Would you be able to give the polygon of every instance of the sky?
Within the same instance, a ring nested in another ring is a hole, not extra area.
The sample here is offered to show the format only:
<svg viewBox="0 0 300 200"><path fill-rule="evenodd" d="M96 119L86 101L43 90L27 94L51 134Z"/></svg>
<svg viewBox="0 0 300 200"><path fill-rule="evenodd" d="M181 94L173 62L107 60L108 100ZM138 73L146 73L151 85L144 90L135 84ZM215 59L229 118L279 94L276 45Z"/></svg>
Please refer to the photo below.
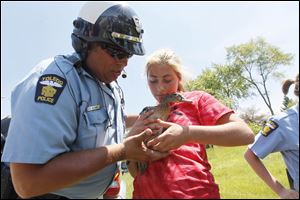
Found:
<svg viewBox="0 0 300 200"><path fill-rule="evenodd" d="M139 113L143 107L155 105L156 102L147 86L146 77L144 73L145 60L151 53L161 48L170 48L180 57L184 67L196 78L206 67L211 67L213 63L220 64L226 64L226 47L242 44L258 37L263 37L270 44L278 47L285 53L290 53L294 55L293 65L289 66L280 66L279 69L289 78L294 78L299 71L299 1L253 2L207 2L203 1L195 2L184 1L168 2L161 1L133 2L126 2L132 7L140 18L144 31L143 39L146 52L146 56L134 56L130 59L126 68L127 75L126 79L119 78L118 80L125 94L125 107L128 114ZM10 96L14 86L24 78L36 64L43 60L58 55L73 53L70 36L73 29L72 22L76 19L80 9L85 2L81 1L71 2L39 1L29 2L9 2L1 1L1 118L10 115ZM275 113L279 112L283 99L283 95L281 91L281 79L269 83L271 102ZM241 102L240 110L245 110L250 107L255 107L263 113L270 112L260 96L253 96ZM291 88L288 96L294 99Z"/></svg>

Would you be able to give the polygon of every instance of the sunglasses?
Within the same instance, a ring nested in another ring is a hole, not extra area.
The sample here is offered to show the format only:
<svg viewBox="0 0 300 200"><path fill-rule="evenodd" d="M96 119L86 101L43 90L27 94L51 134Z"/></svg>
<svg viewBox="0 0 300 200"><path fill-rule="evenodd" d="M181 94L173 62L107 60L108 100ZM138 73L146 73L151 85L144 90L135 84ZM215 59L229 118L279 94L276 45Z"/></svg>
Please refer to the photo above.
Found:
<svg viewBox="0 0 300 200"><path fill-rule="evenodd" d="M134 54L129 54L119 49L117 49L110 45L106 44L100 44L101 48L103 49L112 57L119 60L126 58L127 59L131 58L133 55Z"/></svg>

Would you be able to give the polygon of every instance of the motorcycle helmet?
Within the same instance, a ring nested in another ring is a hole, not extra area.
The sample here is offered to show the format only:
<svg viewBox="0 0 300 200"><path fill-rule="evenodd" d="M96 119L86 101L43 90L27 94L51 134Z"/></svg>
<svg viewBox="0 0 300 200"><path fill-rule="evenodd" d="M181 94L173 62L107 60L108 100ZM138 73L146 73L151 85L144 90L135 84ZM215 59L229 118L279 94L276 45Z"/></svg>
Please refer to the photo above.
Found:
<svg viewBox="0 0 300 200"><path fill-rule="evenodd" d="M113 2L95 1L97 2L86 2L80 11L77 19L73 21L74 30L71 36L72 40L72 45L75 51L80 55L81 59L85 59L87 54L88 47L88 43L95 42L103 43L114 47L130 55L144 55L145 51L143 46L142 39L143 29L138 17L134 11L129 6Z"/></svg>

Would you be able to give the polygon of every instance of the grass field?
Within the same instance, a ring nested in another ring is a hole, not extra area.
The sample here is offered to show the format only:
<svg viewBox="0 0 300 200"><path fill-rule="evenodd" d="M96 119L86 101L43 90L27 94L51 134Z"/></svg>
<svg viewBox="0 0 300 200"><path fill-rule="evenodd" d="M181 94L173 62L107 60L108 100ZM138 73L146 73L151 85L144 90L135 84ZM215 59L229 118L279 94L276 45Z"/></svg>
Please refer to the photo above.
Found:
<svg viewBox="0 0 300 200"><path fill-rule="evenodd" d="M214 149L207 149L208 158L210 163L212 166L212 172L214 175L216 181L219 186L222 199L279 199L279 197L257 176L244 159L243 155L246 148L245 146L241 147L224 147L214 146ZM282 158L279 152L271 154L263 160L268 170L285 186L288 187L288 182L285 170L285 166ZM127 188L127 198L132 198L132 183L133 179L128 172L121 177L125 180Z"/></svg>

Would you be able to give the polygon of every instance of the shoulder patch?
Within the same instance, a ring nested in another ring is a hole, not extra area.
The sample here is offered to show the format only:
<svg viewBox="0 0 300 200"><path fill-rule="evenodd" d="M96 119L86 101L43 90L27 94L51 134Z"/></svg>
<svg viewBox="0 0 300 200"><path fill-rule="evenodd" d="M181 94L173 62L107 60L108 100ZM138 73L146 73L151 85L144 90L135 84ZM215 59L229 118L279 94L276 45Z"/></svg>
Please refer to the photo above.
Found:
<svg viewBox="0 0 300 200"><path fill-rule="evenodd" d="M44 103L52 105L56 104L56 103L66 84L66 80L63 78L57 75L53 74L46 74L48 75L44 75L39 78L36 89L35 100L37 102Z"/></svg>
<svg viewBox="0 0 300 200"><path fill-rule="evenodd" d="M265 125L261 133L262 133L262 135L266 137L276 129L278 128L278 124L274 121L270 120L268 120Z"/></svg>

